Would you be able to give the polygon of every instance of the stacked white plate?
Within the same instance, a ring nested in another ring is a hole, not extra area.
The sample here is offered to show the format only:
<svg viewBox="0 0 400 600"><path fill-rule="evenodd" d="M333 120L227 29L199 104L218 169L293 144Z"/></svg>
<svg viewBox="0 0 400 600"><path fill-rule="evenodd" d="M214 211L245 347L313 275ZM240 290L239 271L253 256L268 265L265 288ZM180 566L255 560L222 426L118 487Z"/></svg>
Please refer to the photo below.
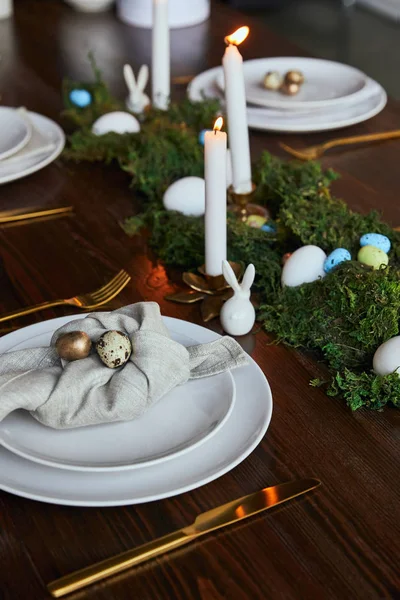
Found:
<svg viewBox="0 0 400 600"><path fill-rule="evenodd" d="M198 487L223 475L245 459L259 443L268 428L272 411L272 399L268 382L257 364L249 356L249 365L217 376L191 381L174 389L139 419L133 421L65 430L55 430L41 425L26 411L15 411L0 423L0 489L28 498L59 504L83 506L111 506L133 504L169 497ZM49 344L53 332L67 322L82 315L64 317L29 326L0 339L0 353ZM186 346L213 341L220 336L204 328L177 319L165 318L171 337Z"/></svg>
<svg viewBox="0 0 400 600"><path fill-rule="evenodd" d="M310 132L330 130L349 126L366 120L376 115L385 107L387 100L386 92L379 84L357 69L340 63L319 59L292 57L277 57L251 60L243 63L246 92L248 125L252 128L267 131L290 132ZM194 101L200 101L205 98L218 98L224 104L224 75L222 67L216 67L200 74L192 80L188 88L189 98ZM288 70L300 70L306 79L298 94L291 96L265 89L263 82L265 74L270 71L277 71L283 76Z"/></svg>
<svg viewBox="0 0 400 600"><path fill-rule="evenodd" d="M39 114L9 107L0 107L0 184L12 181L26 176L45 167L54 160L63 150L65 143L65 137L61 128L53 121Z"/></svg>

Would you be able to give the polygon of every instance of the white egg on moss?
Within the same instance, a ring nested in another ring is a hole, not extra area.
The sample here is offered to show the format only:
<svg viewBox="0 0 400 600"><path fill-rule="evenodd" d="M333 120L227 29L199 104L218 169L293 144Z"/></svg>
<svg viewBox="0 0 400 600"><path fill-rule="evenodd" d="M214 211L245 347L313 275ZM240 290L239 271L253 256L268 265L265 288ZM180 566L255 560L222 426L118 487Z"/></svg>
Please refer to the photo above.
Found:
<svg viewBox="0 0 400 600"><path fill-rule="evenodd" d="M379 346L374 355L373 360L373 370L378 375L387 375L396 371L396 372L400 374L400 336L395 336Z"/></svg>
<svg viewBox="0 0 400 600"><path fill-rule="evenodd" d="M324 267L326 256L325 252L317 246L313 245L306 245L294 251L286 261L283 268L281 279L282 286L294 287L306 283L313 282L325 276Z"/></svg>
<svg viewBox="0 0 400 600"><path fill-rule="evenodd" d="M202 177L188 176L176 181L169 186L163 196L163 202L164 206L167 210L176 211L188 216L200 216L204 215L205 209L205 181Z"/></svg>
<svg viewBox="0 0 400 600"><path fill-rule="evenodd" d="M138 133L140 130L140 123L133 115L122 111L116 111L107 113L98 118L92 125L92 133L99 136L112 132L120 134L131 133Z"/></svg>

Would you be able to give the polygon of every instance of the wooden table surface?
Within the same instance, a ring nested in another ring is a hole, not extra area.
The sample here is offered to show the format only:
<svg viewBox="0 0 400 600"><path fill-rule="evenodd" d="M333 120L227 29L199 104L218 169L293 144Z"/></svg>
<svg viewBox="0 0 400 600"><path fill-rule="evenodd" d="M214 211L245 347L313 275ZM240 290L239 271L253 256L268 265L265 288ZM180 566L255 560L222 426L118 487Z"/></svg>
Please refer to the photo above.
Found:
<svg viewBox="0 0 400 600"><path fill-rule="evenodd" d="M360 411L353 415L339 399L330 398L308 383L318 370L312 359L282 346L269 346L266 333L245 337L243 343L269 379L274 395L274 414L266 436L250 457L225 476L196 490L163 501L119 508L80 508L55 506L0 492L0 597L9 600L40 600L48 597L44 584L60 576L150 540L190 523L197 513L274 483L310 476L320 477L324 485L314 492L238 526L217 532L186 548L79 593L74 598L104 600L189 600L399 598L400 533L399 528L400 412L389 408L380 413ZM97 288L123 266L132 276L131 284L109 306L113 308L140 300L158 300L164 314L200 323L198 306L179 306L164 302L163 295L171 289L164 268L151 262L144 239L128 239L118 223L135 211L127 175L114 166L68 164L59 159L40 172L0 188L0 210L21 207L74 205L75 216L11 227L0 226L1 246L1 312ZM59 121L61 106L60 87L64 75L83 80L91 75L86 52L92 50L114 93L125 96L121 65L128 61L136 67L150 59L151 31L132 28L119 22L112 13L88 15L76 13L60 0L15 0L15 18L0 23L0 92L3 105L25 106ZM400 224L399 189L400 140L333 152L323 159L324 165L336 168L343 177L333 188L351 206L363 212L378 206L391 224ZM214 4L210 21L199 26L172 32L172 75L188 75L219 64L223 51L223 36L246 22L251 26L251 34L243 49L245 59L272 55L302 55L299 50L267 30L260 22L243 16L221 4ZM331 137L395 129L400 123L400 107L391 101L379 117L341 132L307 135L251 134L254 159L263 148L279 153L279 139L299 147ZM18 321L19 326L69 313L56 308ZM184 89L176 87L173 96L184 95ZM217 321L210 326L219 330Z"/></svg>

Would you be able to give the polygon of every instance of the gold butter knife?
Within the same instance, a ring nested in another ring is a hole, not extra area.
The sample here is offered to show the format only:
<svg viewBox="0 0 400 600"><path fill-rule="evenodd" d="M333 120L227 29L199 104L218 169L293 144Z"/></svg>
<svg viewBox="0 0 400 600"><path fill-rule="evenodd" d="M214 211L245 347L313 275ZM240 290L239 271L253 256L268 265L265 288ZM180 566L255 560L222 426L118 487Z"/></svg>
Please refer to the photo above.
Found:
<svg viewBox="0 0 400 600"><path fill-rule="evenodd" d="M189 543L201 536L220 528L237 522L301 495L319 486L321 482L317 479L309 478L268 487L249 495L240 498L201 514L195 520L191 525L153 541L65 576L50 583L47 587L53 597L58 598L128 569L145 561Z"/></svg>

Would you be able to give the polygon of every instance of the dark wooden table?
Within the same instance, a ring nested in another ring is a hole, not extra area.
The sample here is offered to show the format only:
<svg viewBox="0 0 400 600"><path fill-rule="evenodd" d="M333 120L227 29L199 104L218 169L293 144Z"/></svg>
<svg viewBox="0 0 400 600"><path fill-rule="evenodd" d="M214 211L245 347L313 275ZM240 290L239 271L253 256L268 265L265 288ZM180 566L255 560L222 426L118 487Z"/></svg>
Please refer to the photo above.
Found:
<svg viewBox="0 0 400 600"><path fill-rule="evenodd" d="M96 509L54 506L0 492L0 597L9 600L40 600L48 597L44 585L55 578L160 536L191 522L198 512L278 482L309 476L319 476L324 485L315 492L246 523L211 535L187 548L77 594L74 598L105 600L187 600L399 598L400 534L399 530L400 412L387 408L382 414L362 411L352 415L341 400L329 398L307 384L318 368L310 358L282 347L267 345L268 335L260 333L243 341L270 381L274 397L274 417L264 440L248 459L224 477L194 491L166 500L132 507ZM132 276L132 283L110 305L110 309L139 300L157 300L164 314L199 322L198 306L179 307L162 300L170 285L163 268L151 262L143 239L127 239L118 222L135 212L127 176L117 168L100 165L71 165L59 160L38 173L0 188L0 210L18 207L74 205L76 216L15 227L1 227L1 312L49 299L72 296L78 291L93 290L123 266ZM136 67L149 60L151 32L133 29L117 21L113 13L89 15L75 13L60 0L15 0L15 19L0 22L0 94L4 105L24 106L58 120L61 108L60 87L64 75L82 80L91 76L86 54L92 50L115 94L125 96L121 67L127 61ZM377 145L332 152L322 162L337 169L343 177L333 188L354 208L363 212L379 206L388 222L400 224L399 189L400 140ZM192 74L220 63L224 35L247 21L252 32L243 50L245 58L302 53L258 23L220 4L214 4L210 21L194 28L172 31L172 75ZM364 124L345 130L348 135L398 128L400 120L400 106L390 102L382 114ZM278 154L281 135L254 133L251 140L254 159L264 147ZM285 135L287 143L300 146L339 135L333 134ZM18 321L19 326L69 313L58 308ZM183 95L183 88L176 88L173 95Z"/></svg>

